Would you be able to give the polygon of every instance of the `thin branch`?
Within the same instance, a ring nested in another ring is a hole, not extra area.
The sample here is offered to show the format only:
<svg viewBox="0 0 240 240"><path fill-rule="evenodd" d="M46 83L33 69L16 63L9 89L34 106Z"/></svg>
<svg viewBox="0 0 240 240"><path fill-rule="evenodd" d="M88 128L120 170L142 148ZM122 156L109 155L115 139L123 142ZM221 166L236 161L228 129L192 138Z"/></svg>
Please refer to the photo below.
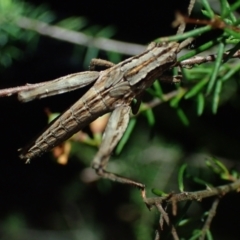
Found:
<svg viewBox="0 0 240 240"><path fill-rule="evenodd" d="M131 55L136 55L142 52L147 48L143 45L124 42L103 38L89 36L83 33L70 30L57 26L53 26L49 24L36 20L25 17L19 17L14 23L21 28L34 31L42 35L48 36L59 40L69 42L75 44L93 47L103 50L117 52L122 54Z"/></svg>
<svg viewBox="0 0 240 240"><path fill-rule="evenodd" d="M164 219L163 215L165 214L160 214L159 223L159 227L156 231L155 239L160 239L161 231L163 231ZM167 209L167 204L166 207ZM166 212L166 209L165 210Z"/></svg>
<svg viewBox="0 0 240 240"><path fill-rule="evenodd" d="M159 224L160 228L160 230L163 230L164 220L163 214L160 214ZM159 230L159 234L160 236L160 232Z"/></svg>
<svg viewBox="0 0 240 240"><path fill-rule="evenodd" d="M146 103L142 103L144 104L143 106L136 115L137 115L142 112L148 110L146 109L151 109L163 103L168 101L176 96L179 92L178 90L174 90L174 91L164 94L163 97L164 100L162 100L159 98L157 98L157 97L150 101Z"/></svg>
<svg viewBox="0 0 240 240"><path fill-rule="evenodd" d="M163 217L168 226L171 228L171 233L173 237L174 240L179 240L179 239L176 229L170 221L168 214L166 213L161 204L156 204L156 207Z"/></svg>
<svg viewBox="0 0 240 240"><path fill-rule="evenodd" d="M203 240L205 239L205 235L206 235L208 229L209 231L210 227L210 226L214 217L216 214L216 210L219 204L220 200L220 198L216 198L214 201L208 214L208 216L206 220L202 230L202 234L199 239L199 240Z"/></svg>
<svg viewBox="0 0 240 240"><path fill-rule="evenodd" d="M204 56L195 56L191 58L184 60L179 64L183 67L191 66L189 67L191 67L196 64L200 64L208 62L212 62L216 60L217 56L216 54L210 54L212 55ZM240 50L239 50L235 52L232 56L232 58L240 58ZM228 51L223 54L223 59L227 57L230 52Z"/></svg>
<svg viewBox="0 0 240 240"><path fill-rule="evenodd" d="M160 240L160 238L159 231L156 231L156 234L154 240Z"/></svg>
<svg viewBox="0 0 240 240"><path fill-rule="evenodd" d="M146 46L138 44L131 43L114 40L98 37L94 37L84 34L84 33L66 29L61 27L48 24L41 21L22 16L21 16L16 19L14 23L19 27L27 30L31 30L43 35L63 41L69 42L75 44L93 47L103 50L115 52L128 55L136 55L142 52L146 49ZM188 9L188 15L190 15L195 2L195 0L191 0ZM186 23L181 23L178 30L179 34L183 32L185 28Z"/></svg>
<svg viewBox="0 0 240 240"><path fill-rule="evenodd" d="M186 23L185 22L181 22L181 25L180 23L179 27L177 31L177 34L182 34L184 31L186 27ZM193 8L195 4L195 0L190 0L188 8L188 16L190 16Z"/></svg>
<svg viewBox="0 0 240 240"><path fill-rule="evenodd" d="M240 180L238 180L230 184L228 184L213 188L209 188L205 190L193 192L184 192L173 194L170 195L172 196L161 197L145 198L145 202L149 207L153 206L157 204L168 203L173 204L171 203L176 202L189 201L187 200L194 201L192 200L200 201L204 198L215 196L222 196L228 193L229 192L238 190L240 187Z"/></svg>
<svg viewBox="0 0 240 240"><path fill-rule="evenodd" d="M0 97L4 97L14 95L12 94L16 94L22 91L29 90L45 85L47 82L40 82L41 83L32 84L28 84L23 86L11 87L13 88L0 89ZM47 81L50 82L52 81Z"/></svg>

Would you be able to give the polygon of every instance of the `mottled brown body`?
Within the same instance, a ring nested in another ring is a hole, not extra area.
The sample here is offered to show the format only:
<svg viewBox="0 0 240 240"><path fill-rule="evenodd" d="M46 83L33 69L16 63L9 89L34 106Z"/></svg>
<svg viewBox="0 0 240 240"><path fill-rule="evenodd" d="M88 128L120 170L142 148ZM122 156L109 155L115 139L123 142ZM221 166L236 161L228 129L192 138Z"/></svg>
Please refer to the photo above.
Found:
<svg viewBox="0 0 240 240"><path fill-rule="evenodd" d="M120 107L129 106L134 98L135 98L154 82L156 78L161 76L165 71L176 64L176 55L179 45L178 43L161 44L150 45L146 51L139 55L130 58L104 71L100 72L96 81L92 87L69 109L60 116L33 142L21 152L23 153L19 156L23 159L29 160L51 149L58 144L62 142L103 114L113 111Z"/></svg>
<svg viewBox="0 0 240 240"><path fill-rule="evenodd" d="M55 146L71 137L75 133L93 121L100 116L113 110L118 106L126 102L130 104L131 100L126 98L122 99L117 99L109 95L109 88L105 89L103 84L101 82L99 78L94 85L90 88L86 94L81 97L78 101L51 123L49 127L33 142L27 148L23 149L22 154L19 156L24 159L30 159L43 153L51 149Z"/></svg>

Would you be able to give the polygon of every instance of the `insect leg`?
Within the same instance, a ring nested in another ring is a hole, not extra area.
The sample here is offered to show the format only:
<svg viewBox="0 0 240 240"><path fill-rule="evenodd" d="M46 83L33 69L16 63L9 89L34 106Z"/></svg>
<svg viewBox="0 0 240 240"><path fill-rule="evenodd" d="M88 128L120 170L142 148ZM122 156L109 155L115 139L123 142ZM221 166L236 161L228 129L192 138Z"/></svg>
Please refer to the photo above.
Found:
<svg viewBox="0 0 240 240"><path fill-rule="evenodd" d="M109 61L101 59L97 59L93 58L90 63L89 70L92 71L96 71L96 68L98 71L100 67L101 70L104 70L114 66L115 64Z"/></svg>
<svg viewBox="0 0 240 240"><path fill-rule="evenodd" d="M113 150L123 135L128 125L130 114L131 106L120 106L113 111L109 119L108 125L105 130L104 136L101 144L99 150L93 160L92 167L96 170L97 174L104 178L107 178L113 181L116 181L121 183L128 184L138 187L142 190L142 196L145 197L145 185L143 184L115 174L109 172L105 170L111 154Z"/></svg>
<svg viewBox="0 0 240 240"><path fill-rule="evenodd" d="M99 75L99 72L95 71L88 71L84 72L81 72L72 74L47 82L43 85L30 90L20 91L18 94L18 99L23 102L27 102L33 100L37 98L42 98L47 97L72 91L86 86L94 82L98 79Z"/></svg>

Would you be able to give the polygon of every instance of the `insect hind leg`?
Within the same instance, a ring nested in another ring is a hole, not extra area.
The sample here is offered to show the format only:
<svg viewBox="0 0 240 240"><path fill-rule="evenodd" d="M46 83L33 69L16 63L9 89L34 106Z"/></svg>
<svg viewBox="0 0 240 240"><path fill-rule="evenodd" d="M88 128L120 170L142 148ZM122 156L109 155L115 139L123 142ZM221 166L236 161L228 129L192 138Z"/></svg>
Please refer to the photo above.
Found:
<svg viewBox="0 0 240 240"><path fill-rule="evenodd" d="M126 184L132 185L140 189L142 193L143 198L145 198L145 185L143 184L129 179L115 174L107 171L105 169L110 158L112 152L124 133L127 127L129 120L129 116L131 108L130 106L120 106L113 111L106 127L101 145L100 146L99 150L94 158L92 165L92 168L94 168L97 174L104 178L110 179L110 180Z"/></svg>

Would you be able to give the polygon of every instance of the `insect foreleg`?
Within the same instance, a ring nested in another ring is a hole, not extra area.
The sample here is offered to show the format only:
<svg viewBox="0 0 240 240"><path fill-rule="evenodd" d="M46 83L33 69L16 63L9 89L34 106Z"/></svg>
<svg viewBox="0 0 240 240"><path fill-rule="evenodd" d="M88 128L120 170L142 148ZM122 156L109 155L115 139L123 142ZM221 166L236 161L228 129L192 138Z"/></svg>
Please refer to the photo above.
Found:
<svg viewBox="0 0 240 240"><path fill-rule="evenodd" d="M27 102L33 100L37 98L42 98L52 96L54 95L72 91L86 86L94 82L98 79L99 75L99 72L95 71L88 71L84 72L81 72L68 75L51 81L45 82L47 83L43 85L30 90L27 90L19 92L18 95L19 100L23 102Z"/></svg>
<svg viewBox="0 0 240 240"><path fill-rule="evenodd" d="M102 71L103 70L104 70L114 66L115 64L109 61L101 59L95 59L95 58L91 60L89 68L90 71L96 71L96 68L98 71L100 67Z"/></svg>
<svg viewBox="0 0 240 240"><path fill-rule="evenodd" d="M92 165L92 167L96 170L97 174L104 178L107 178L113 181L116 181L122 183L129 184L140 188L144 193L145 185L142 184L126 178L117 175L109 172L105 170L111 154L113 150L123 135L128 125L130 114L131 107L129 106L120 106L113 111L110 117L106 128L104 134L102 142L100 146L99 150L94 158Z"/></svg>

